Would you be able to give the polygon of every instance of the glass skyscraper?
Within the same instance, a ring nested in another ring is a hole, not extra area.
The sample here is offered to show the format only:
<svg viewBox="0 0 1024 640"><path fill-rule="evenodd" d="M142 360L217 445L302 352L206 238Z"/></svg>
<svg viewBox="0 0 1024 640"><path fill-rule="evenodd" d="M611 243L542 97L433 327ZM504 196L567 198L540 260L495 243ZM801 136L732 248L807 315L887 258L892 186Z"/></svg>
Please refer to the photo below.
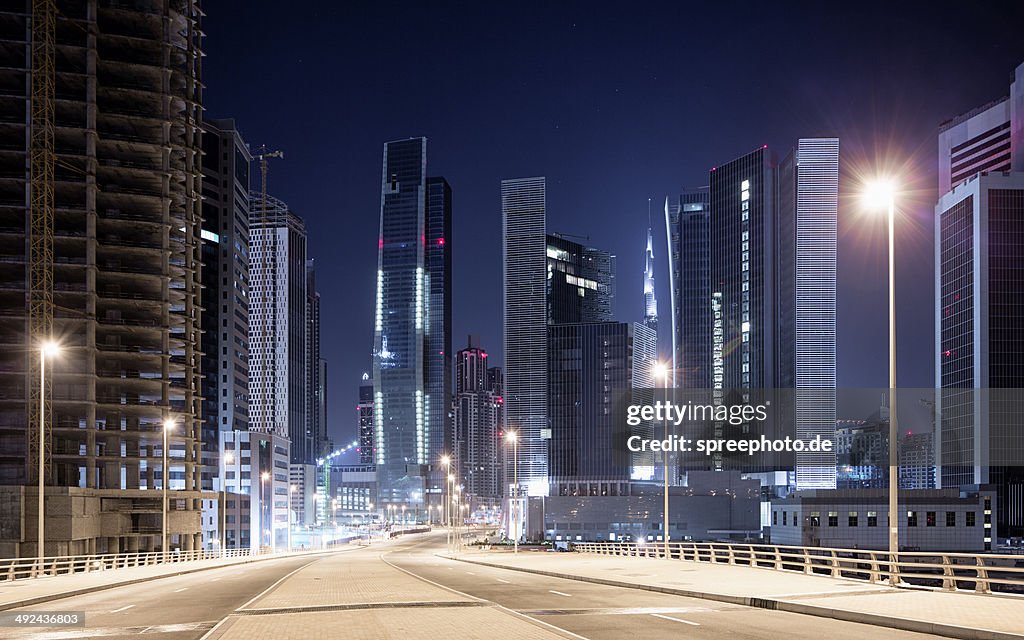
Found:
<svg viewBox="0 0 1024 640"><path fill-rule="evenodd" d="M505 180L501 182L504 281L503 290L506 424L518 433L518 481L533 495L545 495L548 489L547 440L551 437L547 416L547 339L546 262L545 179L541 177ZM505 479L512 479L511 456L506 457Z"/></svg>
<svg viewBox="0 0 1024 640"><path fill-rule="evenodd" d="M430 465L437 465L448 429L451 375L447 372L450 344L450 243L451 190L442 178L427 179L427 138L412 138L384 144L373 356L375 454L382 507L386 504L424 504L429 486Z"/></svg>
<svg viewBox="0 0 1024 640"><path fill-rule="evenodd" d="M711 346L710 241L709 233L710 209L707 187L683 192L675 204L666 199L665 211L670 297L670 322L672 346L671 383L676 388L710 389Z"/></svg>

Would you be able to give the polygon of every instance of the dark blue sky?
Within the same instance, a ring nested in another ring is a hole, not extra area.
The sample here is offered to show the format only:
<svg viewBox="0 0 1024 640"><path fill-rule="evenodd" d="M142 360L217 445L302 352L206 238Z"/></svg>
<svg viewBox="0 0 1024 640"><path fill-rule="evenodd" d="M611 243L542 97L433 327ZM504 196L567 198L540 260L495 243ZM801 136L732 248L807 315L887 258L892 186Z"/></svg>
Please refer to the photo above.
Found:
<svg viewBox="0 0 1024 640"><path fill-rule="evenodd" d="M878 164L901 169L907 189L897 229L900 386L933 386L932 210L936 197L936 130L941 121L1006 94L1015 66L1024 60L1024 11L1017 2L993 3L983 12L958 3L851 3L844 9L828 3L613 3L479 3L289 2L221 0L206 3L205 103L210 117L235 117L249 145L283 149L287 158L272 165L269 189L306 220L322 293L324 355L329 361L330 431L338 444L355 435L356 386L370 362L382 144L387 140L427 135L430 174L446 176L454 192L454 348L459 349L470 332L501 362L500 179L536 175L548 177L548 230L591 236L589 244L618 254L618 319L626 321L642 317L642 273L648 197L659 215L665 195L707 183L707 170L765 143L783 156L800 136L839 135L843 177L839 232L839 385L887 386L886 231L882 220L863 213L852 195L860 178ZM663 230L657 228L658 298L667 314Z"/></svg>

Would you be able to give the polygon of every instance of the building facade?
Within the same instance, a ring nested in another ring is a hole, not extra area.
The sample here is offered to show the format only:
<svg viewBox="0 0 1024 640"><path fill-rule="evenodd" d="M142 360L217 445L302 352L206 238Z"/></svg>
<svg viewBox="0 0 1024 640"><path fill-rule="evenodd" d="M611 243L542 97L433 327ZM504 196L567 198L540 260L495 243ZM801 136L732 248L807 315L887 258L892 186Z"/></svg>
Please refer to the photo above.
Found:
<svg viewBox="0 0 1024 640"><path fill-rule="evenodd" d="M221 474L228 497L225 505L227 548L248 548L254 550L264 547L286 548L288 543L288 522L290 511L289 442L286 437L276 433L261 433L253 431L221 431ZM213 525L219 527L220 518L213 517Z"/></svg>
<svg viewBox="0 0 1024 640"><path fill-rule="evenodd" d="M249 260L249 169L252 157L233 120L205 120L203 124L203 224L201 233L203 262L202 365L203 370L202 486L204 490L213 490L219 455L219 430L248 430Z"/></svg>
<svg viewBox="0 0 1024 640"><path fill-rule="evenodd" d="M453 445L451 449L454 467L458 470L458 476L470 500L487 499L493 502L502 496L499 449L504 445L501 438L501 415L503 411L503 398L496 390L493 383L496 368L488 367L488 353L480 347L478 338L470 335L467 347L459 351L455 357L455 400Z"/></svg>
<svg viewBox="0 0 1024 640"><path fill-rule="evenodd" d="M547 415L547 350L546 251L547 247L545 178L541 177L506 180L501 181L503 240L503 326L504 330L506 423L518 433L518 479L531 495L542 495L547 492L548 484L547 450L550 437ZM512 469L506 469L506 478L512 478Z"/></svg>
<svg viewBox="0 0 1024 640"><path fill-rule="evenodd" d="M303 463L312 464L318 458L330 452L331 448L327 435L327 363L321 356L321 332L320 295L316 285L316 272L313 258L306 261L306 332L305 377L306 417L305 444L307 448Z"/></svg>
<svg viewBox="0 0 1024 640"><path fill-rule="evenodd" d="M291 461L305 462L313 442L306 436L306 347L307 315L306 268L306 231L304 223L285 203L267 195L266 208L259 193L253 191L250 195L252 213L250 220L252 251L250 265L251 280L250 297L250 430L262 433L273 433L289 440Z"/></svg>
<svg viewBox="0 0 1024 640"><path fill-rule="evenodd" d="M1017 266L1024 251L1024 171L975 175L941 197L936 208L935 244L936 304L936 385L939 389L936 406L940 424L937 434L938 461L941 466L941 487L953 489L962 485L994 484L999 495L997 519L999 536L1024 535L1024 434L1019 427L1018 397L1024 384L1024 347L1019 338L1024 328L1024 312L1016 301L1024 295L1024 281Z"/></svg>
<svg viewBox="0 0 1024 640"><path fill-rule="evenodd" d="M184 549L200 548L201 352L200 334L201 240L202 2L168 2L157 13L144 6L61 2L52 61L56 100L52 135L33 123L32 14L27 3L7 3L4 8L0 71L5 89L0 99L4 122L0 132L0 424L0 487L4 506L0 518L0 554L7 557L37 555L36 479L42 471L47 494L45 555L150 551L160 548L161 485L175 490L169 545ZM40 386L40 346L46 339L59 339L60 353L48 361L46 383ZM172 419L170 470L162 469L162 423ZM51 400L46 430L40 443L38 404L41 390ZM65 516L73 494L83 517ZM37 462L40 444L46 457L41 471Z"/></svg>
<svg viewBox="0 0 1024 640"><path fill-rule="evenodd" d="M450 271L451 189L442 178L427 178L427 138L412 138L384 144L373 356L374 411L375 429L374 448L382 508L388 504L411 506L426 503L428 492L440 494L440 474L436 471L450 422L450 325L451 275Z"/></svg>
<svg viewBox="0 0 1024 640"><path fill-rule="evenodd" d="M711 258L710 231L710 205L708 188L684 191L673 204L666 197L665 212L670 299L671 363L671 386L678 388L711 389L711 357L712 335L710 262Z"/></svg>
<svg viewBox="0 0 1024 640"><path fill-rule="evenodd" d="M368 373L364 373L358 389L358 403L356 407L358 436L359 463L365 465L374 464L375 458L375 450L374 389L372 380Z"/></svg>
<svg viewBox="0 0 1024 640"><path fill-rule="evenodd" d="M772 501L771 540L773 544L883 550L888 548L888 491L886 490L821 490L799 491L787 498ZM996 503L995 491L966 487L962 490L923 490L900 492L899 538L902 550L979 552L991 550L992 514Z"/></svg>

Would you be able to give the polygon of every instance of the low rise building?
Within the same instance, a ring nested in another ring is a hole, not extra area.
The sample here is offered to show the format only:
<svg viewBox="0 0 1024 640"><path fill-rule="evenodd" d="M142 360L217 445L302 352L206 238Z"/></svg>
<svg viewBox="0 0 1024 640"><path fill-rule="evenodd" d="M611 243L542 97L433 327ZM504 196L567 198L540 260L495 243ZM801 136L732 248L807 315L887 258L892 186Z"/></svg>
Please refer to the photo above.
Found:
<svg viewBox="0 0 1024 640"><path fill-rule="evenodd" d="M858 549L888 549L888 491L866 489L862 490L822 490L798 491L789 497L772 501L771 540L773 544ZM899 537L901 550L965 552L991 551L992 547L992 514L995 508L996 492L994 488L971 486L955 489L901 491L899 497Z"/></svg>

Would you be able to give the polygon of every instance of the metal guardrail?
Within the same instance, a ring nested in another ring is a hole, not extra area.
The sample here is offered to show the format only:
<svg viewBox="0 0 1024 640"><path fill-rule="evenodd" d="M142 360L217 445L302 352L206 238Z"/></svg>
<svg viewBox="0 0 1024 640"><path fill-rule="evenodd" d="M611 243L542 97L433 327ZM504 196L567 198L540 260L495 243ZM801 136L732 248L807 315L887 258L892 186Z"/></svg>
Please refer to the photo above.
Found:
<svg viewBox="0 0 1024 640"><path fill-rule="evenodd" d="M251 557L273 554L272 550L261 550L254 553L249 549L228 549L223 552L206 550L151 552L46 557L42 559L36 558L24 558L0 559L0 582L5 582L47 576L53 576L163 564L171 564L211 559Z"/></svg>
<svg viewBox="0 0 1024 640"><path fill-rule="evenodd" d="M887 551L856 549L840 549L762 544L669 542L667 557L684 561L734 565L866 581L875 584L888 583L893 572L901 586L929 587L949 591L965 590L985 594L996 592L1024 593L1024 559L1010 555L928 552L900 552L893 559ZM639 545L632 543L594 543L578 542L573 545L574 551L604 555L665 558L665 544L659 541Z"/></svg>

